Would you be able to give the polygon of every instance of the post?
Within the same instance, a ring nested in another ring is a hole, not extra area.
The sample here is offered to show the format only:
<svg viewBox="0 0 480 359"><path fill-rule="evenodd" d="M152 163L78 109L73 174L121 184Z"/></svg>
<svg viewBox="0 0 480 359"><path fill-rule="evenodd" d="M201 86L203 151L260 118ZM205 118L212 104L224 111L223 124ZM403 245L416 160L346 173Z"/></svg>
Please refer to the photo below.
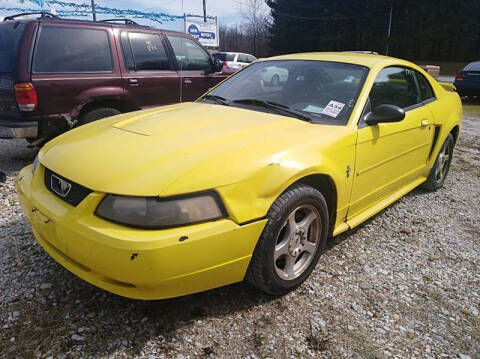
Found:
<svg viewBox="0 0 480 359"><path fill-rule="evenodd" d="M206 6L206 0L203 0L203 10L204 18L204 22L207 22Z"/></svg>
<svg viewBox="0 0 480 359"><path fill-rule="evenodd" d="M93 17L93 21L96 22L96 17L95 4L95 0L91 0L92 13Z"/></svg>
<svg viewBox="0 0 480 359"><path fill-rule="evenodd" d="M391 2L389 18L387 34L387 39L386 50L385 54L388 55L389 51L390 38L391 34L392 19L393 13L393 0Z"/></svg>

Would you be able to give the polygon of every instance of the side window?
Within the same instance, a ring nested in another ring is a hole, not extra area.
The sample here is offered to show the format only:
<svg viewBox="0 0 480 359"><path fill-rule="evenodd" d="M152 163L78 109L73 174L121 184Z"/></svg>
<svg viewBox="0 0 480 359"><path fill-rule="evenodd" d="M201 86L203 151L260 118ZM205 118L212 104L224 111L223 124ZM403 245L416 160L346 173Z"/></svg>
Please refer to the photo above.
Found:
<svg viewBox="0 0 480 359"><path fill-rule="evenodd" d="M254 56L248 55L247 56L247 62L250 63L254 62L256 59Z"/></svg>
<svg viewBox="0 0 480 359"><path fill-rule="evenodd" d="M126 32L122 32L120 38L125 66L126 66L127 70L131 71L135 71L135 66L131 49L128 37L128 33Z"/></svg>
<svg viewBox="0 0 480 359"><path fill-rule="evenodd" d="M246 63L248 62L247 56L243 54L238 54L238 57L237 62Z"/></svg>
<svg viewBox="0 0 480 359"><path fill-rule="evenodd" d="M372 108L372 110L383 104L389 104L398 106L402 108L407 108L422 102L422 101L415 79L414 70L400 67L389 67L381 70L375 81L369 96Z"/></svg>
<svg viewBox="0 0 480 359"><path fill-rule="evenodd" d="M210 69L211 63L210 55L199 45L195 42L187 38L175 36L167 36L171 44L176 57L177 64L179 69L185 71L189 71L206 70Z"/></svg>
<svg viewBox="0 0 480 359"><path fill-rule="evenodd" d="M426 78L421 74L419 72L415 71L415 73L419 86L421 96L423 101L435 98L432 88L430 84Z"/></svg>
<svg viewBox="0 0 480 359"><path fill-rule="evenodd" d="M162 39L159 35L155 34L139 33L129 32L128 35L129 44L133 55L133 69L137 71L153 71L170 70L170 66L168 58ZM125 56L127 41L122 38L122 48ZM132 66L131 59L129 60L128 52L125 61L127 66Z"/></svg>
<svg viewBox="0 0 480 359"><path fill-rule="evenodd" d="M42 26L39 33L35 48L33 64L33 73L82 73L113 72L113 62L108 33L103 30Z"/></svg>

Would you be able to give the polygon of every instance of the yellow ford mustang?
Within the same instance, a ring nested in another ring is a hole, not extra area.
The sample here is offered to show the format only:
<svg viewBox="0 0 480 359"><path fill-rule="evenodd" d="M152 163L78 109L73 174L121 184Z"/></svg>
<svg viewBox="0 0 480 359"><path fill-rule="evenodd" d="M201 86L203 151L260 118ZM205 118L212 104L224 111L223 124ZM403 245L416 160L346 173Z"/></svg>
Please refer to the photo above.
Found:
<svg viewBox="0 0 480 359"><path fill-rule="evenodd" d="M309 276L319 259L327 239L358 225L419 185L431 190L437 190L445 181L463 115L459 96L447 86L443 87L416 65L398 59L374 55L345 53L315 53L280 56L256 62L220 84L194 103L186 103L119 115L80 127L53 140L42 148L34 164L23 169L18 176L17 185L20 202L38 241L53 258L76 275L101 288L126 297L146 299L168 298L205 290L244 280L271 294L283 294L296 287ZM264 73L282 73L282 81L268 82Z"/></svg>

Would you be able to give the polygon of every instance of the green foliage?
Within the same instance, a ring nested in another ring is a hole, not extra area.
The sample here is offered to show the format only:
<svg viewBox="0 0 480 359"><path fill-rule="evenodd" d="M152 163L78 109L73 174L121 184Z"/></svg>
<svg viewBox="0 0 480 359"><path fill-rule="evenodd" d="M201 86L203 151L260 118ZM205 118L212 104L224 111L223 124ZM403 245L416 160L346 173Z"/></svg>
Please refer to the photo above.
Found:
<svg viewBox="0 0 480 359"><path fill-rule="evenodd" d="M480 59L480 27L477 22L480 17L480 0L362 0L265 0L271 10L272 20L269 41L272 53L277 54L299 52L361 50L375 51L384 54L389 41L389 55L415 60L460 61L471 61ZM393 9L391 37L387 37L388 22L391 5Z"/></svg>

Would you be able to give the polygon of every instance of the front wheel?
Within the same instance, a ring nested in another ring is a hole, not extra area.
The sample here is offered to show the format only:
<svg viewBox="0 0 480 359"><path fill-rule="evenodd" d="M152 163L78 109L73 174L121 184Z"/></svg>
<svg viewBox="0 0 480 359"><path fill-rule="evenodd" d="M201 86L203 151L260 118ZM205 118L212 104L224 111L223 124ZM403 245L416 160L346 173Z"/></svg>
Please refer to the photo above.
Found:
<svg viewBox="0 0 480 359"><path fill-rule="evenodd" d="M442 187L444 183L448 173L452 159L453 151L455 143L452 134L449 134L446 139L441 148L437 157L434 165L426 181L423 185L424 188L431 191L435 191Z"/></svg>
<svg viewBox="0 0 480 359"><path fill-rule="evenodd" d="M257 244L247 271L246 281L271 295L283 295L297 287L308 277L315 267L327 241L328 225L328 209L323 194L308 185L300 184L289 188L274 202L267 215L268 221Z"/></svg>

